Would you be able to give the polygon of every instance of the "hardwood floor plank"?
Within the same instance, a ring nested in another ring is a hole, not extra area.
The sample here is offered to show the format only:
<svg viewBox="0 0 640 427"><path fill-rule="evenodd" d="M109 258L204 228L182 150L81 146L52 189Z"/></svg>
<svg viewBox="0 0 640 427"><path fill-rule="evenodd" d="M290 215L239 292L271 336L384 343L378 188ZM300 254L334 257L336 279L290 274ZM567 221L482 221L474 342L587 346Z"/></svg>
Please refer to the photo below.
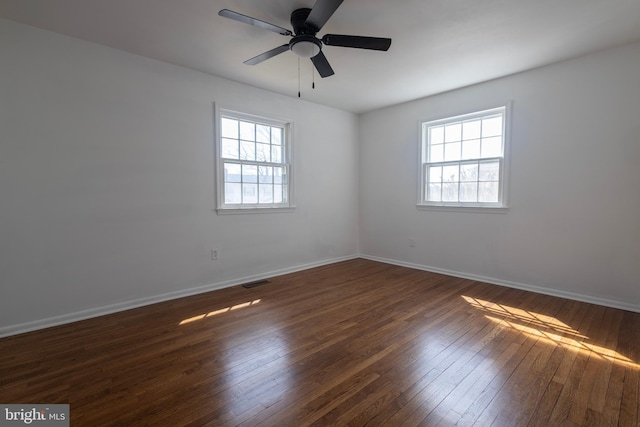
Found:
<svg viewBox="0 0 640 427"><path fill-rule="evenodd" d="M635 366L626 365L621 397L615 400L620 399L619 426L633 425L634 421L637 426L640 422L640 370L638 366L640 359L640 343L638 339L638 332L640 329L640 320L636 314L632 314L627 312L621 326L620 335L623 339L619 341L619 350L622 355L636 362Z"/></svg>
<svg viewBox="0 0 640 427"><path fill-rule="evenodd" d="M603 413L606 402L605 398L611 378L611 374L614 367L614 363L601 363L596 368L594 383L587 402L588 412L593 411L590 418L594 420L596 415L600 420L600 414ZM622 318L622 312L619 311L607 310L604 319L603 324L607 329L603 328L600 340L604 345L596 347L593 351L600 354L601 358L615 357L614 352L619 335L620 325Z"/></svg>
<svg viewBox="0 0 640 427"><path fill-rule="evenodd" d="M540 416L538 412L548 413L552 405L545 406L545 391L550 390L554 393L554 387L550 387L567 350L563 348L561 342L569 340L573 340L572 331L568 331L563 328L558 330L556 324L538 325L540 337L536 345L541 351L532 365L531 372L521 379L522 383L520 390L521 394L514 401L525 398L531 403L523 410L519 410L513 420L514 424L521 425L530 424L533 419ZM573 315L578 315L573 302L569 301L559 307L557 318L560 313L565 313L567 319L571 319L568 324L578 320ZM532 376L533 380L525 377Z"/></svg>
<svg viewBox="0 0 640 427"><path fill-rule="evenodd" d="M239 286L170 301L30 333L0 339L0 395L5 403L70 403L73 426L255 426L364 425L377 426L604 425L639 426L640 362L640 314L633 313L361 259L357 259L270 278L268 284L249 289Z"/></svg>
<svg viewBox="0 0 640 427"><path fill-rule="evenodd" d="M465 351L465 344L484 329L490 333L490 325L486 323L474 322L474 324L462 330L464 334L450 345L445 347L444 351L439 356L439 363L434 363L432 368L423 379L409 388L407 395L411 396L406 405L402 408L387 421L393 425L402 422L418 425L442 400L437 398L444 398L451 390L451 376L460 365L455 365L456 362L463 363L473 356L473 352ZM427 406L423 404L425 400L429 402Z"/></svg>
<svg viewBox="0 0 640 427"><path fill-rule="evenodd" d="M341 381L340 375L330 375L331 382L322 381L328 374L326 370L322 370L320 377L316 376L316 380L320 378L320 383L310 384L309 389L314 391L311 395L301 397L305 399L325 392L328 387L334 387L337 382ZM405 344L409 341L415 339L415 333L419 332L424 335L425 330L416 329L416 327L404 327L401 333L392 337L394 341L400 341ZM340 359L332 369L336 369L338 373L340 372L356 370L368 368L368 364L344 365L344 360ZM406 357L412 353L405 348L402 348L401 353L397 353L399 349L393 350L393 354L400 354ZM380 366L376 363L370 368L377 372L382 372L388 369ZM395 363L399 359L395 358L386 358ZM351 361L350 363L357 362L357 358L350 357ZM422 328L418 322L413 322L414 326L417 323L418 328ZM390 313L394 319L398 317L394 313ZM439 318L439 322L445 321L443 318ZM403 318L407 318L407 316L400 316Z"/></svg>
<svg viewBox="0 0 640 427"><path fill-rule="evenodd" d="M578 394L580 383L583 383L583 393L591 383L590 380L582 382L582 376L585 372L590 355L580 344L580 339L573 342L569 342L568 347L570 350L566 355L553 380L563 385L563 389L549 418L550 424L575 424L576 421L572 414L582 414L581 408L586 409L586 400L588 396ZM597 325L604 312L604 308L596 306L591 306L577 330L585 336L587 332L592 330L591 325Z"/></svg>
<svg viewBox="0 0 640 427"><path fill-rule="evenodd" d="M543 355L548 347L548 343L541 343L540 335L532 335L520 332L513 326L518 325L526 327L527 322L531 322L533 319L518 320L524 324L516 323L512 317L506 317L505 322L513 329L513 333L519 333L526 340L519 352L519 358L512 361L508 369L503 370L508 376L497 390L494 398L476 421L476 425L488 425L497 422L507 425L515 423L518 417L527 415L537 401L535 396L531 399L523 399L523 395L530 393L532 389L528 387L532 384L530 383L541 380L538 375L532 375L536 361ZM559 311L557 302L550 309L552 316ZM532 299L525 307L535 304L536 300ZM545 297L541 296L537 299L544 301ZM523 400L527 402L526 406L522 404ZM527 423L522 420L523 425Z"/></svg>
<svg viewBox="0 0 640 427"><path fill-rule="evenodd" d="M569 413L569 419L580 426L583 422L588 408L589 397L593 388L598 369L603 365L601 356L592 351L584 350L585 354L586 362L583 370L575 371L576 375L580 375L575 380L578 384ZM604 315L606 314L603 308L597 307L598 316L594 324L604 324L605 320ZM604 329L599 327L596 331L600 332Z"/></svg>
<svg viewBox="0 0 640 427"><path fill-rule="evenodd" d="M542 362L534 370L533 374L543 376L547 378L547 385L543 388L541 383L538 391L544 390L538 402L537 406L532 414L528 425L533 426L546 426L552 411L564 386L557 380L562 375L558 372L566 365L567 360L573 362L573 352L570 345L575 337L570 329L563 331L557 331L558 334L549 363L542 358L537 359ZM579 324L587 312L587 306L583 304L577 304L573 301L567 301L560 312L565 313L564 318L566 325L573 325Z"/></svg>

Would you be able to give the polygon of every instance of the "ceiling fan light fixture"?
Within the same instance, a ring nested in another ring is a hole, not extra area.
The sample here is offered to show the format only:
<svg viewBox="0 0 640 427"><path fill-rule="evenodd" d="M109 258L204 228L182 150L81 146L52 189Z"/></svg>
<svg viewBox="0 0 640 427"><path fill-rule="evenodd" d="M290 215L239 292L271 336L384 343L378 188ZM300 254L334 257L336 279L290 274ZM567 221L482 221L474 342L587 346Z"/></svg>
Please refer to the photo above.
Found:
<svg viewBox="0 0 640 427"><path fill-rule="evenodd" d="M312 36L303 36L298 36L291 40L290 45L290 50L300 57L307 58L311 58L315 56L320 53L321 49L321 44L319 40Z"/></svg>

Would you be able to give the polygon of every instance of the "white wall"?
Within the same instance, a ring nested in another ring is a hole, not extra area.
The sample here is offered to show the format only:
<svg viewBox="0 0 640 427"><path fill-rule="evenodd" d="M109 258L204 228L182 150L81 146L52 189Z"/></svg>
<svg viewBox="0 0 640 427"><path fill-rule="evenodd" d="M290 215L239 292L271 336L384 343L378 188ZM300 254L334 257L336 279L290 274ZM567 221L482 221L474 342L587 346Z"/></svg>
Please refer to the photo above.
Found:
<svg viewBox="0 0 640 427"><path fill-rule="evenodd" d="M199 287L230 285L244 280L358 255L358 117L352 114L287 97L197 72L0 19L0 300L0 336L187 293ZM248 112L293 120L297 210L293 213L219 216L214 212L213 102ZM210 249L219 249L219 261L210 261Z"/></svg>
<svg viewBox="0 0 640 427"><path fill-rule="evenodd" d="M633 44L459 90L364 114L360 122L361 253L369 257L467 277L478 277L488 281L640 311L640 44ZM501 104L506 100L513 100L511 147L510 211L504 214L416 211L417 194L419 121L455 115ZM408 238L416 239L416 248L409 248Z"/></svg>
<svg viewBox="0 0 640 427"><path fill-rule="evenodd" d="M602 303L640 311L640 79L640 43L355 117L351 114L0 19L0 336L206 289L355 256L359 250L366 257ZM510 211L504 214L416 211L418 122L496 105L506 100L513 100ZM213 103L294 120L297 210L293 213L219 216L214 213L213 146ZM220 250L219 261L209 260L212 247ZM416 239L416 248L409 248L408 238Z"/></svg>

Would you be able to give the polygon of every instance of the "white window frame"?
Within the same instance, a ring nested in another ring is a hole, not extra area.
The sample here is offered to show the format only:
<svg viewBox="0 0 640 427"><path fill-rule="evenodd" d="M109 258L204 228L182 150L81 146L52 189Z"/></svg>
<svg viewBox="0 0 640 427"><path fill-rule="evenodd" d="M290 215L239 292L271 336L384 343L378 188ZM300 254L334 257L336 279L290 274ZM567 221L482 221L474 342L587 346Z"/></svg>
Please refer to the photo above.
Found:
<svg viewBox="0 0 640 427"><path fill-rule="evenodd" d="M217 214L259 213L292 212L295 208L294 200L293 165L292 135L293 122L289 120L267 117L249 113L241 112L236 109L223 108L214 103L215 119L214 133L215 137L215 153ZM286 191L286 202L278 203L246 203L230 204L225 202L225 174L224 162L231 163L264 166L285 167ZM266 162L223 158L222 141L222 117L270 126L283 128L282 141L282 162Z"/></svg>
<svg viewBox="0 0 640 427"><path fill-rule="evenodd" d="M502 105L453 116L427 120L419 121L418 175L419 177L417 209L422 210L436 210L470 212L506 213L508 209L509 144L510 134L511 102L507 102ZM480 157L461 160L432 162L429 156L429 149L430 145L428 133L428 128L459 122L471 121L483 117L501 113L503 117L502 126L502 155L484 158ZM427 200L428 177L427 173L429 166L440 165L460 165L496 160L500 163L498 202L448 202Z"/></svg>

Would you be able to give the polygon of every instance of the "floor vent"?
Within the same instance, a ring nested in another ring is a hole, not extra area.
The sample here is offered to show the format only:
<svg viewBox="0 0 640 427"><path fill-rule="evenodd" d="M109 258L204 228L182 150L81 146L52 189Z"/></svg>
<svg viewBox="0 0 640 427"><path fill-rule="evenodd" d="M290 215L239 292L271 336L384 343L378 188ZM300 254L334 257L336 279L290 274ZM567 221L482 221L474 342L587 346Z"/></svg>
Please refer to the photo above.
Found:
<svg viewBox="0 0 640 427"><path fill-rule="evenodd" d="M268 280L264 279L265 280L260 280L252 282L251 282L241 285L245 288L251 288L266 284L270 283Z"/></svg>

